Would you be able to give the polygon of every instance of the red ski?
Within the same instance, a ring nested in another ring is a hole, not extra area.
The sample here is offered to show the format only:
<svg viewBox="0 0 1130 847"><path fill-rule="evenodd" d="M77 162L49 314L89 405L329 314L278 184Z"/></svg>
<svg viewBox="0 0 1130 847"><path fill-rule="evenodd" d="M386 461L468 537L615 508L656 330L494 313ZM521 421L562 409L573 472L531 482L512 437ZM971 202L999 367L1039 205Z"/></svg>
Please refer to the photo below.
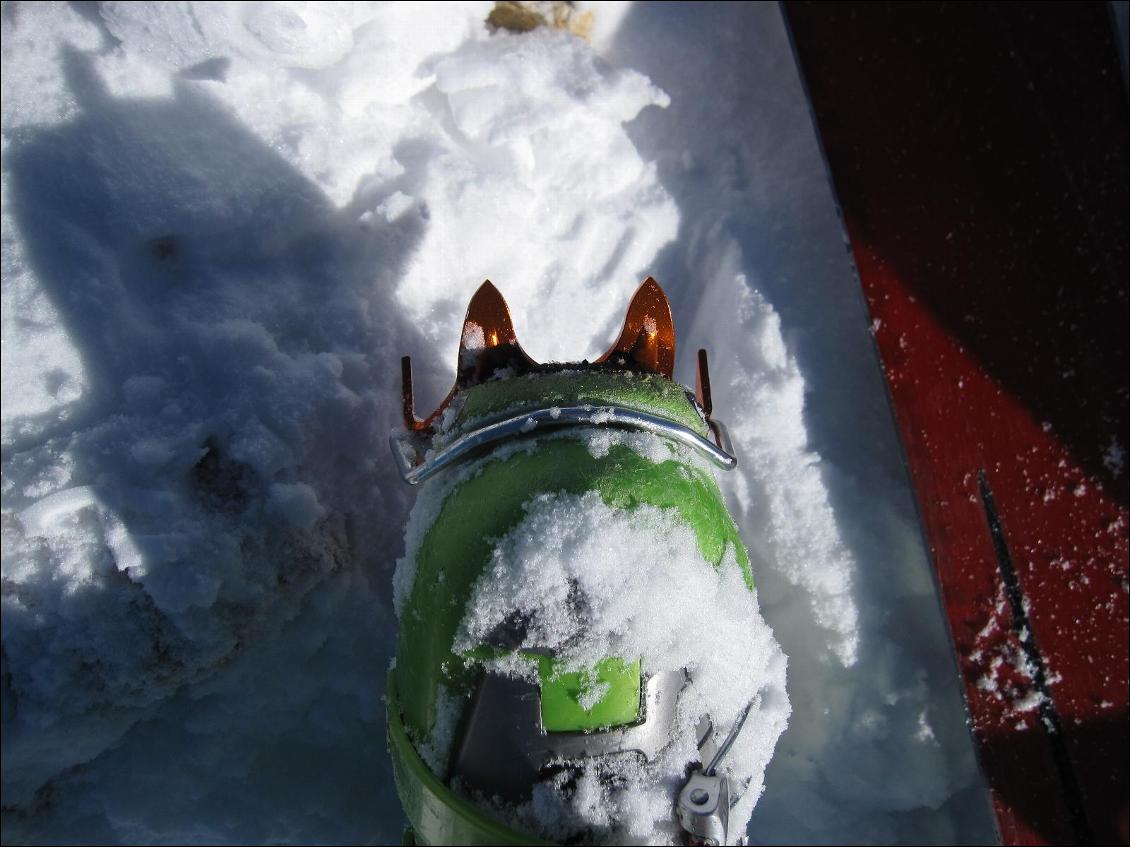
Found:
<svg viewBox="0 0 1130 847"><path fill-rule="evenodd" d="M1127 467L1128 168L1127 98L1108 4L797 4L785 8L858 268L957 655L973 733L1004 843L1127 843L1128 682Z"/></svg>

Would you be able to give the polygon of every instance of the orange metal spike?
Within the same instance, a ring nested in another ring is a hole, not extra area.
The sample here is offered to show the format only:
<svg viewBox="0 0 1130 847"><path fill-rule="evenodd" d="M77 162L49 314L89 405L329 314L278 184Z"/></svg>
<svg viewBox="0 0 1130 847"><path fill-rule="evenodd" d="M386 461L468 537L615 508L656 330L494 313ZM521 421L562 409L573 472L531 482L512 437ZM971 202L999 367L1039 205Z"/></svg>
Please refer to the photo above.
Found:
<svg viewBox="0 0 1130 847"><path fill-rule="evenodd" d="M417 431L423 427L423 423L415 417L414 404L414 395L411 362L410 356L403 356L401 362L402 390L402 414L405 427L410 431Z"/></svg>
<svg viewBox="0 0 1130 847"><path fill-rule="evenodd" d="M415 416L411 363L408 356L402 358L402 413L406 428L411 431L427 430L442 415L457 391L486 380L501 368L531 369L539 366L525 352L517 340L508 306L498 289L488 279L479 287L468 305L459 346L456 379L452 389L434 412L422 421ZM616 356L672 380L675 354L675 333L670 304L663 290L653 278L648 277L636 291L629 306L619 339L596 363L603 363ZM705 387L701 383L705 370L705 356L700 352L699 364L700 370L699 400L709 412L709 376L705 374Z"/></svg>
<svg viewBox="0 0 1130 847"><path fill-rule="evenodd" d="M675 357L675 333L670 304L663 290L652 277L648 277L637 290L629 306L619 339L597 362L602 363L617 355L622 355L641 367L672 380Z"/></svg>
<svg viewBox="0 0 1130 847"><path fill-rule="evenodd" d="M724 435L724 428L720 422L712 419L712 399L707 350L699 348L697 358L696 386L695 391L696 399L703 410L705 421L713 436L716 444L723 450L728 453L732 451L728 436Z"/></svg>
<svg viewBox="0 0 1130 847"><path fill-rule="evenodd" d="M522 350L515 334L508 306L497 288L488 279L479 288L470 301L463 326L458 355L456 387L463 387L483 380L500 367L518 365L532 367L537 364Z"/></svg>
<svg viewBox="0 0 1130 847"><path fill-rule="evenodd" d="M498 289L487 279L479 288L470 300L464 322L459 346L455 385L433 413L423 420L415 418L411 365L409 357L402 358L402 381L403 415L406 428L412 431L428 429L442 415L457 391L487 379L498 369L504 367L536 367L536 363L522 349L515 334L508 306Z"/></svg>
<svg viewBox="0 0 1130 847"><path fill-rule="evenodd" d="M511 316L507 305L499 290L487 279L474 294L469 304L464 323L465 332L468 324L473 324L482 328L484 335L488 337L488 346L496 346L500 343L518 344L513 328Z"/></svg>
<svg viewBox="0 0 1130 847"><path fill-rule="evenodd" d="M461 336L457 369L460 380L473 374L485 351L505 345L509 345L521 352L522 357L531 362L518 343L507 304L497 288L488 279L478 289L469 303Z"/></svg>
<svg viewBox="0 0 1130 847"><path fill-rule="evenodd" d="M712 413L712 401L707 351L700 348L697 355L696 385L695 390L696 398L708 421Z"/></svg>

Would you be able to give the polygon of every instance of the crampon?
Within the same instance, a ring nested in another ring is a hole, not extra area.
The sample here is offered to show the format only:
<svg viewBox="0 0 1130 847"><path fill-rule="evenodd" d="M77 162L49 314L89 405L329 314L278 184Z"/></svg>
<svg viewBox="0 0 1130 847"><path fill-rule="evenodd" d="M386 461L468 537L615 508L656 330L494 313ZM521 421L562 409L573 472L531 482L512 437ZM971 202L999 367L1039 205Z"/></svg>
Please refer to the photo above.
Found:
<svg viewBox="0 0 1130 847"><path fill-rule="evenodd" d="M687 604L706 603L706 613L679 627L678 644L732 642L709 617L728 615L696 585L701 580L731 580L716 591L736 593L756 614L750 561L712 472L737 466L725 427L714 417L706 351L700 349L695 391L674 383L675 333L669 301L650 277L636 291L617 342L594 362L538 364L519 345L505 301L489 281L472 297L463 326L454 387L436 410L422 420L415 413L410 359L402 359L404 427L389 439L404 481L421 485L395 587L400 626L397 657L387 685L387 727L396 783L415 843L509 844L551 841L598 842L611 838L701 844L741 843L753 798L735 812L751 779L731 758L756 717L759 692L712 694L709 661L686 660L661 625L650 634L648 585L674 585L662 594L687 592ZM592 513L615 531L605 538L582 537ZM642 560L642 578L623 575ZM693 563L690 571L675 571L674 561Z"/></svg>

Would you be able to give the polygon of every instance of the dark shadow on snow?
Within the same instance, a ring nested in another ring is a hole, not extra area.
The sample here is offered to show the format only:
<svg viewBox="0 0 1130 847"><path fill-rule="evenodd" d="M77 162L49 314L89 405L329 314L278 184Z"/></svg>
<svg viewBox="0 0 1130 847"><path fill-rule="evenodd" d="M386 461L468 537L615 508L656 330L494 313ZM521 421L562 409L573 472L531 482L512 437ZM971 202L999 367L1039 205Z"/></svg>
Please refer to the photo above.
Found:
<svg viewBox="0 0 1130 847"><path fill-rule="evenodd" d="M412 351L425 371L442 369L418 332L399 315L394 295L396 275L422 235L423 221L410 215L391 223L359 228L360 200L338 210L319 189L198 87L176 79L172 98L119 99L106 92L88 56L72 48L64 57L67 84L81 111L61 125L21 129L5 154L10 172L10 204L30 265L81 357L86 384L83 396L66 408L28 421L27 434L5 449L10 455L97 425L125 411L130 402L127 380L147 374L175 374L163 398L207 419L221 417L227 403L271 401L245 395L261 383L231 378L245 364L236 358L219 361L191 328L228 320L260 325L286 355L340 351L351 355L340 381L358 393L380 385L398 391L399 352ZM144 555L150 553L152 527L133 527L139 485L195 490L199 507L217 516L217 527L246 508L271 483L234 460L223 430L200 432L200 461L176 480L155 479L130 470L129 446L88 436L77 442L72 485L95 484L101 502L121 517ZM353 467L342 467L342 478L381 489L382 515L345 516L343 523L362 521L370 549L347 551L353 566L366 569L373 584L388 584L411 498L394 471L383 437L370 446L377 470L370 480ZM394 648L391 591L377 590L386 641L357 659L372 668L378 690L383 690L385 665ZM367 774L375 806L398 810L389 773ZM192 640L180 640L174 625L155 620L171 640L161 661L191 661ZM186 77L222 80L223 62L196 66ZM5 653L5 729L9 728L9 674L17 659ZM382 414L399 408L396 393L371 405ZM320 492L326 502L348 498L349 492ZM353 308L367 310L371 321L354 320ZM219 831L233 822L201 820Z"/></svg>

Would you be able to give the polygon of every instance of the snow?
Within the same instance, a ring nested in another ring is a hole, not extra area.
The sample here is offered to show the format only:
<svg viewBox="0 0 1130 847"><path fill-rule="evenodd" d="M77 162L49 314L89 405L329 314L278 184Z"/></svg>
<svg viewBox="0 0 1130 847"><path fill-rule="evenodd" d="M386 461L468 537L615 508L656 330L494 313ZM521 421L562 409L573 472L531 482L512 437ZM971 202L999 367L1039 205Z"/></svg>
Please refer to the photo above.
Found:
<svg viewBox="0 0 1130 847"><path fill-rule="evenodd" d="M417 749L421 757L433 772L442 773L445 769L458 726L466 705L460 698L450 693L442 683L438 686L436 702L437 714L431 731L426 739L422 739Z"/></svg>
<svg viewBox="0 0 1130 847"><path fill-rule="evenodd" d="M454 647L460 654L476 648L517 610L529 623L520 648L551 650L566 671L584 671L609 656L639 658L649 674L687 669L693 681L680 697L672 744L656 761L643 765L630 756L614 762L587 760L580 767L603 799L594 805L584 791L561 796L548 816L543 808L528 812L545 836L574 837L587 829L609 828L613 838L625 834L606 817L616 807L645 809L659 816L631 820L631 840L654 840L667 824L689 761L697 761L695 728L700 715L709 714L726 726L752 701L747 733L743 731L722 765L736 786L749 784L740 802L731 813L731 825L742 831L762 788L764 771L791 711L785 689L785 658L759 612L755 593L748 591L732 547L717 570L701 556L693 530L673 514L645 504L627 512L605 505L597 493L581 495L539 495L525 505L526 517L497 544L489 567L476 583ZM616 789L596 777L598 771L622 776ZM581 613L570 597L583 597ZM513 811L510 816L519 823L523 816Z"/></svg>
<svg viewBox="0 0 1130 847"><path fill-rule="evenodd" d="M1111 441L1103 455L1103 463L1114 477L1118 477L1123 473L1125 453L1117 438L1112 437Z"/></svg>
<svg viewBox="0 0 1130 847"><path fill-rule="evenodd" d="M278 516L288 524L304 530L310 530L316 521L324 515L326 510L320 503L315 489L306 483L274 483L268 492L266 502L266 509L268 513Z"/></svg>
<svg viewBox="0 0 1130 847"><path fill-rule="evenodd" d="M536 360L593 358L614 339L632 290L651 273L672 298L680 345L676 374L690 384L696 347L710 348L716 414L730 426L741 465L720 479L752 555L760 609L788 658L792 717L768 767L749 831L758 842L985 842L995 838L965 726L953 666L861 302L779 9L774 6L630 4L595 7L592 45L563 32L491 33L482 25L493 4L270 3L4 4L0 192L2 197L3 833L5 842L394 842L403 826L384 740L382 689L395 644L393 569L427 520L396 472L385 439L400 417L398 357L413 355L418 408L434 407L450 388L464 307L487 276L506 294L521 344ZM602 815L596 779L583 783L579 803ZM626 812L642 823L661 813L643 797ZM561 798L547 789L534 802L552 808Z"/></svg>

